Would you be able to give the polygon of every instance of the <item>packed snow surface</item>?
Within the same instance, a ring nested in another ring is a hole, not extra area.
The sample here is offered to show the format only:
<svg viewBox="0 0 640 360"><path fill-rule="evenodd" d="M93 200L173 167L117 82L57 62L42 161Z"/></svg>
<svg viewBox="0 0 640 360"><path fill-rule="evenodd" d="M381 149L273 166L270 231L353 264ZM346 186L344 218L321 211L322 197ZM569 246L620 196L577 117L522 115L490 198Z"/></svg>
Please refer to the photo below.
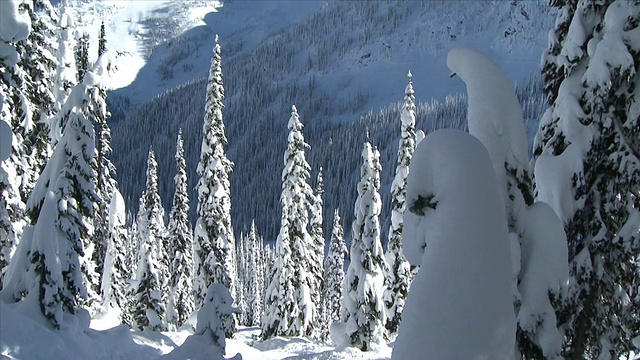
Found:
<svg viewBox="0 0 640 360"><path fill-rule="evenodd" d="M429 134L417 147L411 163L407 187L407 208L403 238L403 243L407 259L413 264L422 266L411 286L393 353L393 359L504 359L513 358L516 325L511 292L511 252L507 226L490 158L482 143L468 133L452 130L441 130Z"/></svg>

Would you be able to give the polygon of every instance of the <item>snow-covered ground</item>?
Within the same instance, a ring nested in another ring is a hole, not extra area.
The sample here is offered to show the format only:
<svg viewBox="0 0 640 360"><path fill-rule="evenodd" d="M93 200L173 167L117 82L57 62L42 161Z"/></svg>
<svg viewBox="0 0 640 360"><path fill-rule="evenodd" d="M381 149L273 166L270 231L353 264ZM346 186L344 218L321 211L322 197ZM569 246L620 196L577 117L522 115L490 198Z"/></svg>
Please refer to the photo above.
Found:
<svg viewBox="0 0 640 360"><path fill-rule="evenodd" d="M129 330L125 325L119 325L116 312L93 317L87 330L81 330L89 325L89 317L77 316L76 321L61 331L53 331L42 324L45 319L23 315L16 304L10 305L0 302L0 358L5 359L35 360L84 359L104 360L113 359L141 360L158 359L184 344L191 332L187 330L172 332L160 332ZM259 340L260 329L256 327L248 328L240 327L234 339L227 339L226 355L227 359L240 352L244 359L274 360L283 359L390 359L392 349L388 347L376 351L364 352L350 347L337 352L332 345L301 338L284 338L278 337L264 341ZM189 354L193 359L208 358L207 349L194 350L190 348Z"/></svg>

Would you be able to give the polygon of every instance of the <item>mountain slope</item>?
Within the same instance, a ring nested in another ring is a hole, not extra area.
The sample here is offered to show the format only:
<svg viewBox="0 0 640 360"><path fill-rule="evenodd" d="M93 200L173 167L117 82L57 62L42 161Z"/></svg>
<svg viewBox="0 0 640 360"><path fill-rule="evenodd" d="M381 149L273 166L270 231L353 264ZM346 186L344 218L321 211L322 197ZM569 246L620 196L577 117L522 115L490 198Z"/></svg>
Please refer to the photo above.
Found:
<svg viewBox="0 0 640 360"><path fill-rule="evenodd" d="M172 154L178 127L185 131L185 147L191 183L195 183L195 167L199 154L205 85L203 79L193 81L138 107L116 107L114 103L136 103L152 97L169 84L189 78L185 73L207 72L209 60L210 51L209 40L224 24L236 26L222 38L224 79L227 97L224 115L229 143L229 157L237 163L231 179L234 222L239 231L255 217L259 229L269 239L278 231L281 158L286 142L285 133L290 105L296 104L305 128L305 137L312 148L308 157L313 168L325 167L325 214L339 205L348 225L352 215L353 175L358 166L357 158L368 127L374 144L381 148L383 169L389 175L394 167L399 125L388 109L382 117L373 115L380 109L402 99L408 68L413 72L417 99L428 105L432 97L446 103L431 108L447 108L428 120L425 106L420 124L461 122L463 104L444 97L450 92L463 92L463 82L448 77L444 58L451 47L465 45L477 48L493 57L514 80L538 72L538 61L553 17L543 3L538 1L418 2L317 2L315 11L305 19L300 9L289 24L268 35L271 26L265 19L281 25L270 13L252 14L246 3L240 3L236 11L246 17L244 23L234 22L234 2L226 3L218 12L207 16L207 25L194 28L158 47L131 86L112 92L114 158L122 190L130 207L135 207L144 182L144 159L151 143L158 155L161 191L167 205L172 192ZM270 2L275 15L292 5L303 6L295 2ZM364 120L356 121L372 109L377 109ZM529 94L540 94L534 85ZM543 100L533 99L536 109ZM156 79L147 83L142 79Z"/></svg>

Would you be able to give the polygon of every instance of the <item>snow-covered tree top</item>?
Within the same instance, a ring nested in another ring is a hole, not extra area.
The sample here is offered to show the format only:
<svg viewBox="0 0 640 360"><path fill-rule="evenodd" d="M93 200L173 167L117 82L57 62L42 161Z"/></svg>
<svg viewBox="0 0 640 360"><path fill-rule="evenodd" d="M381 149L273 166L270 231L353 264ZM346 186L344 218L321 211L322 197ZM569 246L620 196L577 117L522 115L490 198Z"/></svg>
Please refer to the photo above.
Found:
<svg viewBox="0 0 640 360"><path fill-rule="evenodd" d="M299 119L299 117L296 106L294 104L292 107L291 116L288 122L288 128L290 129L301 130L303 126Z"/></svg>
<svg viewBox="0 0 640 360"><path fill-rule="evenodd" d="M455 130L439 130L428 135L415 151L408 178L407 196L403 240L406 257L413 264L422 266L412 285L393 352L393 359L513 359L516 325L511 292L512 270L508 230L490 158L482 143L469 134Z"/></svg>
<svg viewBox="0 0 640 360"><path fill-rule="evenodd" d="M466 83L468 95L468 120L469 132L480 139L487 148L494 164L494 169L499 179L504 173L504 163L517 164L519 169L527 167L529 157L527 148L528 144L521 109L511 82L497 65L486 56L474 50L463 48L455 48L448 53L447 64L451 71ZM486 144L492 144L491 148Z"/></svg>
<svg viewBox="0 0 640 360"><path fill-rule="evenodd" d="M112 196L111 203L109 209L109 227L111 231L114 227L124 225L126 221L125 203L123 198L121 194L118 189L114 189L114 192Z"/></svg>

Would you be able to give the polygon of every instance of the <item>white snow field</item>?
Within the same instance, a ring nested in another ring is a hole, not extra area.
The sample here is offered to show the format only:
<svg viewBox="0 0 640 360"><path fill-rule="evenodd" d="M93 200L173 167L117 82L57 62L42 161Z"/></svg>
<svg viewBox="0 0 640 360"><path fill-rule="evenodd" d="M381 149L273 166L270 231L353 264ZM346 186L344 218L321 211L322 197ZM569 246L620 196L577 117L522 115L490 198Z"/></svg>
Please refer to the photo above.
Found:
<svg viewBox="0 0 640 360"><path fill-rule="evenodd" d="M19 309L19 305L10 305L0 302L0 359L41 360L84 359L101 360L116 359L139 360L162 359L211 359L216 350L199 342L186 342L187 338L192 335L192 331L184 329L174 332L161 332L129 330L126 326L119 324L117 311L95 317L90 321L87 314L81 314L68 322L62 331L54 331L47 327L44 318L24 315ZM336 351L332 345L313 341L303 338L286 338L278 337L263 341L257 340L261 331L258 327L246 328L240 327L234 339L226 339L226 358L231 358L239 353L243 359L273 360L284 359L389 359L391 355L391 348L387 347L374 351L365 352L352 348ZM171 356L172 350L183 347Z"/></svg>

